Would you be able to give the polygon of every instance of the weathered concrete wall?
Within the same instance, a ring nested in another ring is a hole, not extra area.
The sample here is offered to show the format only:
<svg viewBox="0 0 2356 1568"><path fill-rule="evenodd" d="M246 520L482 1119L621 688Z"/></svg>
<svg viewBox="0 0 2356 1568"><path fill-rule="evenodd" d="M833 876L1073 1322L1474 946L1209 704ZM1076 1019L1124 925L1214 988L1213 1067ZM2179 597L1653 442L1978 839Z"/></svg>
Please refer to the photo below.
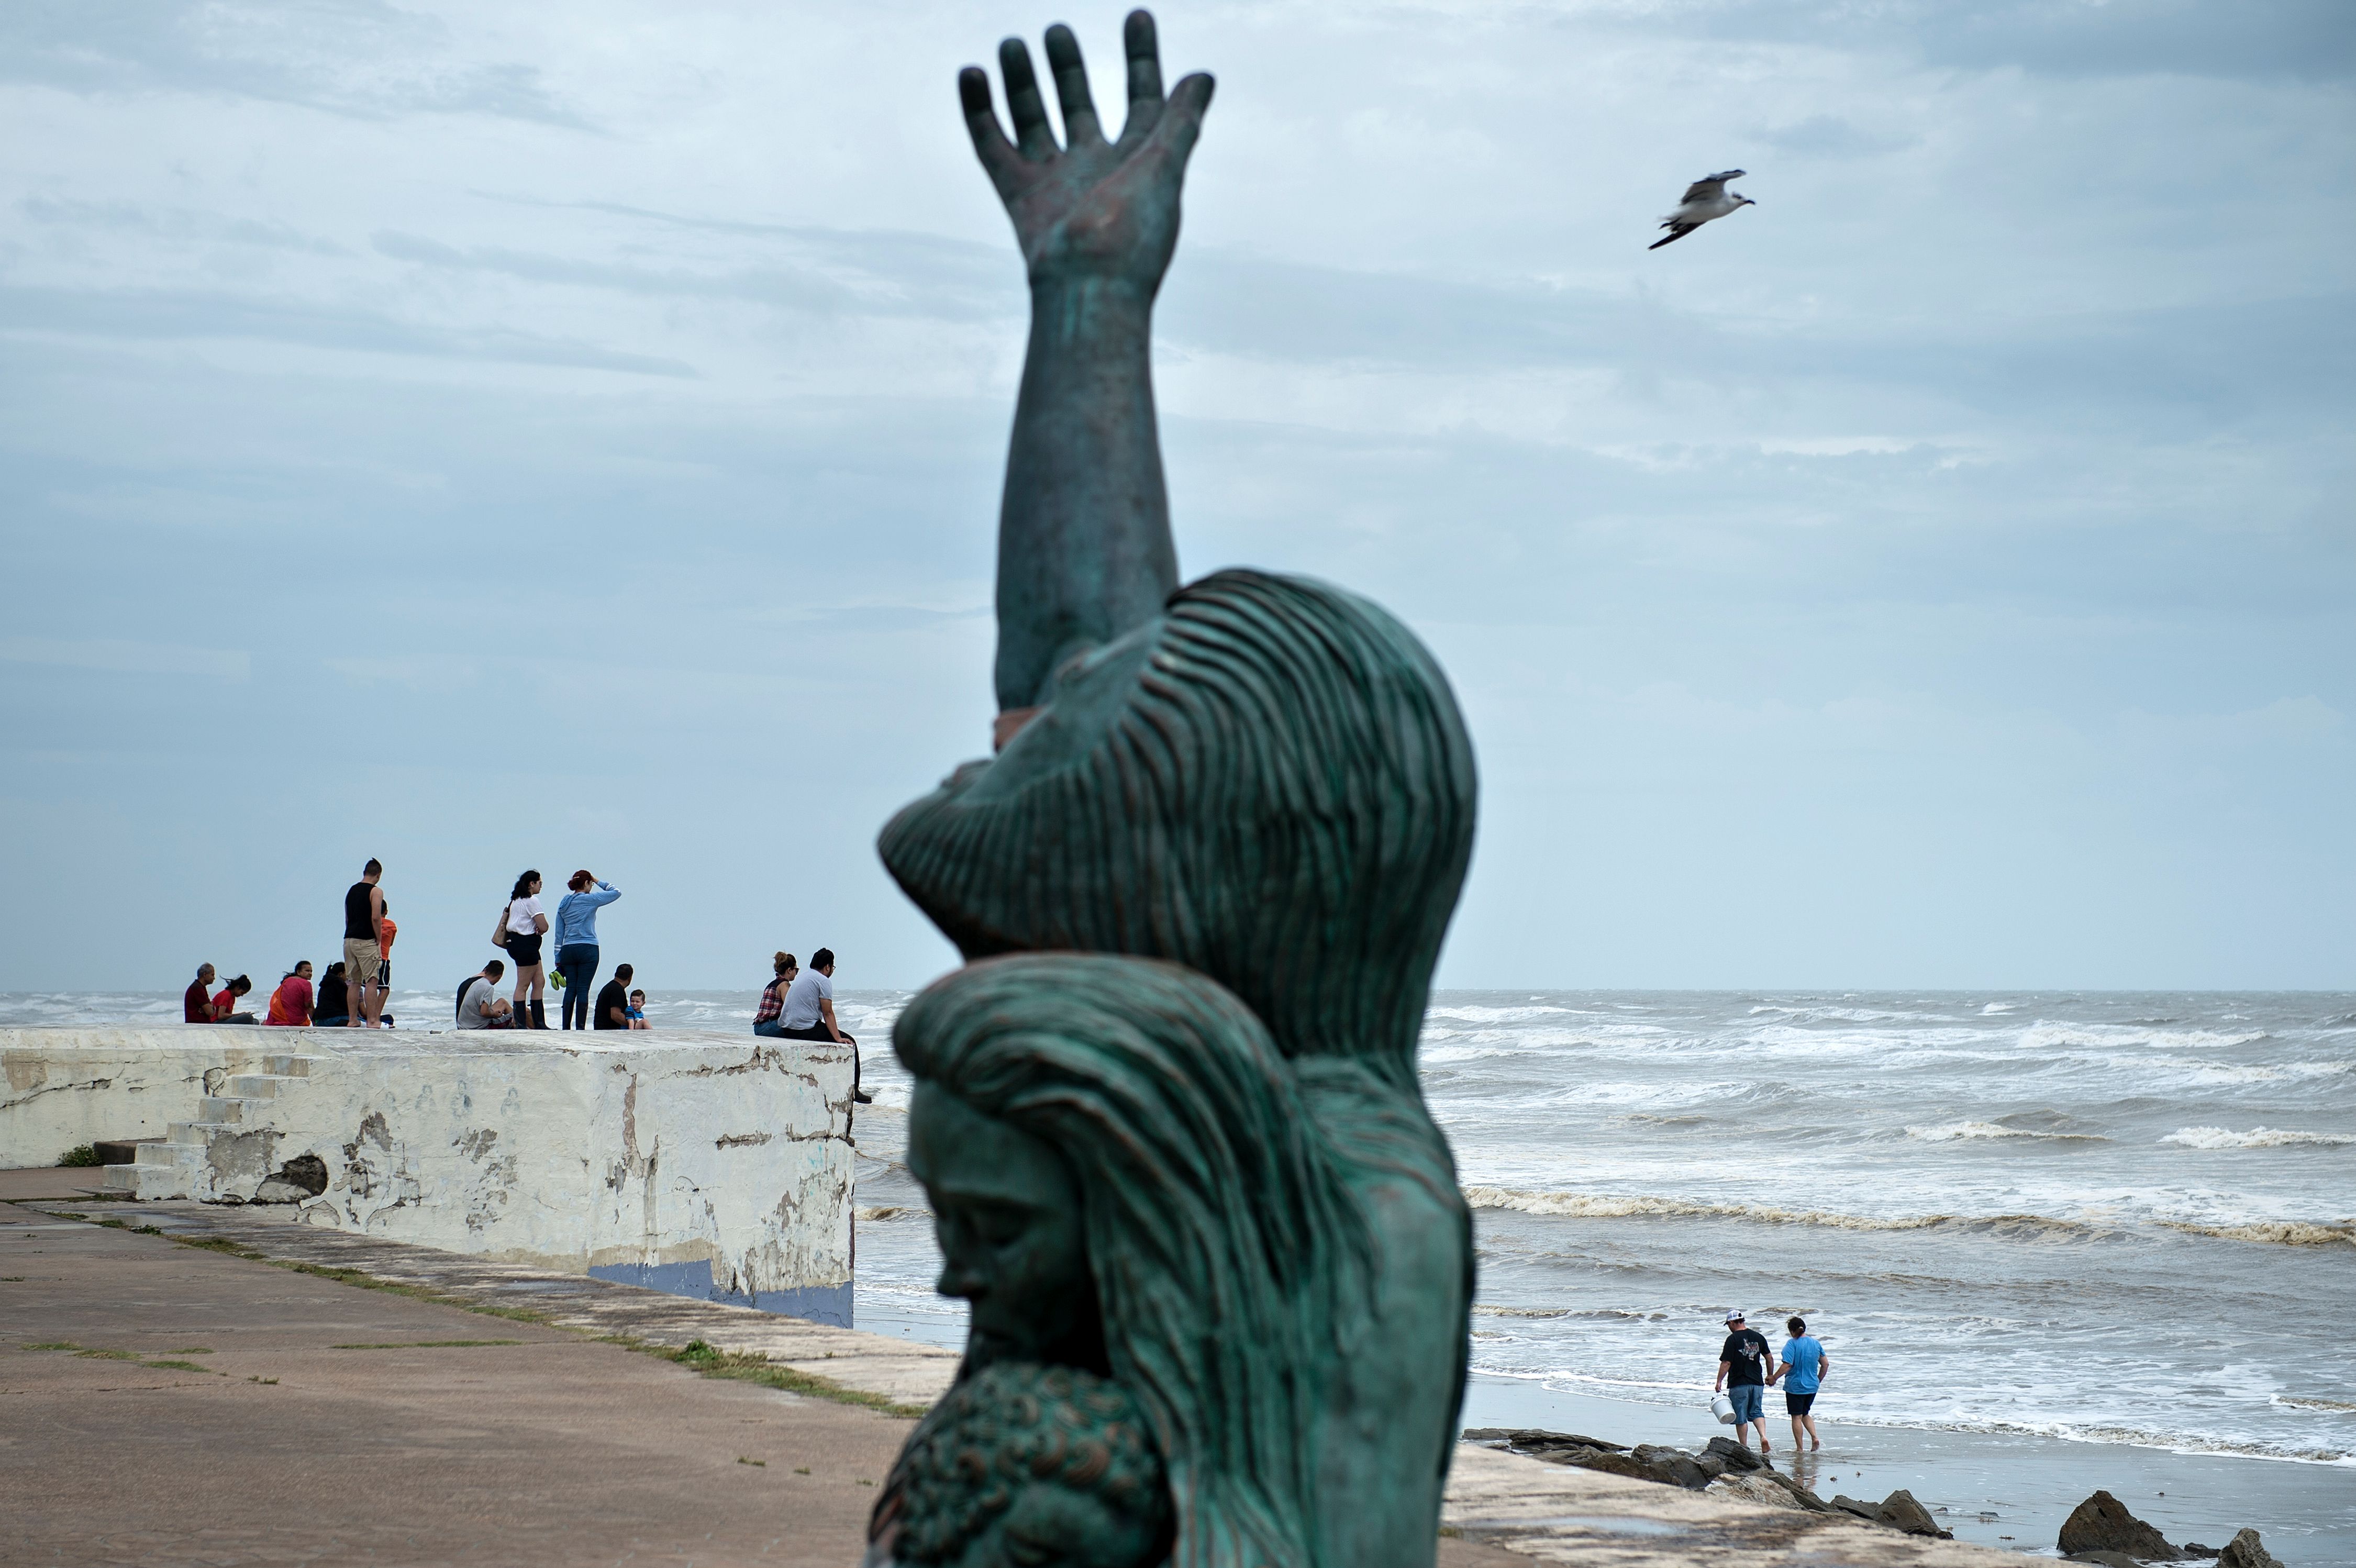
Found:
<svg viewBox="0 0 2356 1568"><path fill-rule="evenodd" d="M207 1073L262 1072L263 1056L295 1049L289 1039L309 1039L317 1032L242 1027L179 1028L0 1028L0 1073L5 1073L5 1095L0 1095L0 1167L50 1165L67 1150L95 1140L164 1137L172 1122L198 1117Z"/></svg>
<svg viewBox="0 0 2356 1568"><path fill-rule="evenodd" d="M711 1034L424 1033L196 1027L177 1029L1 1029L0 1165L48 1165L65 1148L98 1138L165 1137L108 1179L135 1195L222 1203L292 1202L306 1223L845 1322L849 1316L853 1176L848 1052L819 1044Z"/></svg>

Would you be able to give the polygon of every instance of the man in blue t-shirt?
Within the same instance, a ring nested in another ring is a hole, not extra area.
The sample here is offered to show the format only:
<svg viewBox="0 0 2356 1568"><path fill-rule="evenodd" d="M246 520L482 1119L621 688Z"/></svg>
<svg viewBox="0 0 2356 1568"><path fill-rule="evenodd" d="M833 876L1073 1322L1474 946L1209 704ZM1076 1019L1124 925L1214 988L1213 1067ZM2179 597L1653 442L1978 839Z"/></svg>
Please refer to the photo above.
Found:
<svg viewBox="0 0 2356 1568"><path fill-rule="evenodd" d="M1819 1342L1808 1335L1804 1319L1794 1316L1787 1319L1788 1338L1773 1380L1783 1381L1787 1412L1792 1421L1794 1451L1801 1449L1804 1432L1814 1450L1823 1447L1810 1409L1829 1367L1829 1359Z"/></svg>

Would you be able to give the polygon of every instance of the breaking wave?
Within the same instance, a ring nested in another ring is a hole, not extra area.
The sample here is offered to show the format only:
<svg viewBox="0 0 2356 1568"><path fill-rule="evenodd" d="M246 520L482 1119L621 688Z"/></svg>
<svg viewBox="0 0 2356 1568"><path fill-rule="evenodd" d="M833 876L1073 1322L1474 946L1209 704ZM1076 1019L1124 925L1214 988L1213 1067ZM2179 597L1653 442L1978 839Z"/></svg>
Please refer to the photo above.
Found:
<svg viewBox="0 0 2356 1568"><path fill-rule="evenodd" d="M2216 1126L2193 1126L2182 1128L2161 1138L2159 1142L2204 1150L2245 1149L2303 1146L2335 1147L2356 1144L2356 1135L2348 1135L2259 1127L2244 1133Z"/></svg>
<svg viewBox="0 0 2356 1568"><path fill-rule="evenodd" d="M2216 1048L2249 1044L2267 1037L2265 1031L2232 1032L2200 1029L2166 1030L2144 1025L2065 1024L2040 1020L2022 1032L2019 1044L2025 1048L2104 1047L2136 1044L2171 1047Z"/></svg>
<svg viewBox="0 0 2356 1568"><path fill-rule="evenodd" d="M1969 1140L2019 1139L2067 1143L2105 1143L2111 1141L2099 1134L2009 1127L1999 1123L1977 1121L1965 1121L1932 1126L1906 1126L1903 1131L1909 1137L1933 1143Z"/></svg>
<svg viewBox="0 0 2356 1568"><path fill-rule="evenodd" d="M2270 1221L2229 1225L2207 1225L2186 1221L2165 1220L2158 1222L2171 1230L2228 1240L2300 1247L2325 1246L2338 1244L2356 1245L2356 1223L2319 1223L2295 1221Z"/></svg>
<svg viewBox="0 0 2356 1568"><path fill-rule="evenodd" d="M2356 1402L2320 1398L2276 1394L2272 1397L2272 1402L2281 1406L2333 1412L2356 1412Z"/></svg>
<svg viewBox="0 0 2356 1568"><path fill-rule="evenodd" d="M2190 1455L2209 1455L2345 1466L2356 1460L2356 1455L2342 1449L2277 1442L2251 1441L2199 1434L2175 1433L2119 1424L2027 1420L1894 1420L1886 1416L1845 1412L1843 1418L1860 1425L1898 1426L1969 1433L2019 1434L2072 1442L2112 1444Z"/></svg>
<svg viewBox="0 0 2356 1568"><path fill-rule="evenodd" d="M1869 1217L1818 1210L1795 1210L1761 1205L1702 1203L1655 1197L1534 1191L1477 1185L1462 1189L1470 1207L1572 1218L1702 1218L1740 1219L1769 1224L1804 1225L1859 1230L1899 1231L1950 1227L2064 1235L2104 1234L2109 1228L2079 1221L2027 1214L1980 1216L1937 1214L1920 1216Z"/></svg>
<svg viewBox="0 0 2356 1568"><path fill-rule="evenodd" d="M1470 1310L1476 1315L1533 1319L1579 1318L1641 1322L1666 1321L1667 1313L1640 1309L1611 1308L1529 1307L1476 1303Z"/></svg>

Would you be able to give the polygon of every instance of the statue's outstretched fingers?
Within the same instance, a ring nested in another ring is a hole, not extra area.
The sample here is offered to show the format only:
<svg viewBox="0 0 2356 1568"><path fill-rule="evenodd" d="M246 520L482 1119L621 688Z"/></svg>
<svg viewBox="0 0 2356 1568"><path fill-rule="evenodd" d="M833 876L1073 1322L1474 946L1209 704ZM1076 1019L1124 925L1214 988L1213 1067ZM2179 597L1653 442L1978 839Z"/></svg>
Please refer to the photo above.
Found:
<svg viewBox="0 0 2356 1568"><path fill-rule="evenodd" d="M1066 146L1072 147L1102 142L1102 134L1091 95L1079 45L1070 27L1058 23L1047 30L1044 42L1048 63L1055 82L1065 130Z"/></svg>
<svg viewBox="0 0 2356 1568"><path fill-rule="evenodd" d="M988 75L981 68L969 66L959 72L958 84L960 102L978 157L1001 196L1010 194L1022 160L1019 153L1006 136L994 112Z"/></svg>
<svg viewBox="0 0 2356 1568"><path fill-rule="evenodd" d="M1058 151L1025 43L1019 38L1008 38L1000 46L1000 61L1016 143L1023 156L1034 161L1053 158Z"/></svg>
<svg viewBox="0 0 2356 1568"><path fill-rule="evenodd" d="M1215 80L1209 73L1196 72L1184 77L1171 92L1162 119L1154 134L1157 141L1183 166L1199 137L1203 117L1215 93Z"/></svg>
<svg viewBox="0 0 2356 1568"><path fill-rule="evenodd" d="M1120 139L1129 144L1151 132L1161 115L1164 99L1155 24L1151 14L1141 8L1129 14L1124 29L1124 43L1127 58L1129 111Z"/></svg>

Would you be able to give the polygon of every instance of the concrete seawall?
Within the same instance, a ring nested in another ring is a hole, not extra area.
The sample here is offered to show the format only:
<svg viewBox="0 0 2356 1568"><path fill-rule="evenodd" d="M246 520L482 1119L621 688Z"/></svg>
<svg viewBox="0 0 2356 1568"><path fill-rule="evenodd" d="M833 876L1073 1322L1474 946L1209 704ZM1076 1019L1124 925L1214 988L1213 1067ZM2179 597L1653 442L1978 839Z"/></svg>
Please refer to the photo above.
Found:
<svg viewBox="0 0 2356 1568"><path fill-rule="evenodd" d="M70 1147L102 1139L145 1139L135 1164L109 1167L107 1186L140 1198L287 1205L305 1223L846 1324L850 1321L853 1166L850 1053L830 1046L711 1033L380 1032L186 1026L178 1028L0 1028L0 1165L48 1165Z"/></svg>

